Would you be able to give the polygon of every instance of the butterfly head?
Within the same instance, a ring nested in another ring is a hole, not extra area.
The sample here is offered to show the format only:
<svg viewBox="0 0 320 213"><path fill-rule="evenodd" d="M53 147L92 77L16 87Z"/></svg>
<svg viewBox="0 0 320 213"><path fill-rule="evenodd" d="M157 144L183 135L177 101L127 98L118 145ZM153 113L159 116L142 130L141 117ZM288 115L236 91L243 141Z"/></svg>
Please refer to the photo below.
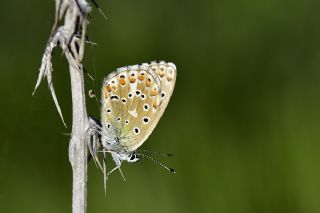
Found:
<svg viewBox="0 0 320 213"><path fill-rule="evenodd" d="M126 161L132 163L136 162L140 160L141 160L142 156L137 154L138 153L132 152L131 153L127 155Z"/></svg>

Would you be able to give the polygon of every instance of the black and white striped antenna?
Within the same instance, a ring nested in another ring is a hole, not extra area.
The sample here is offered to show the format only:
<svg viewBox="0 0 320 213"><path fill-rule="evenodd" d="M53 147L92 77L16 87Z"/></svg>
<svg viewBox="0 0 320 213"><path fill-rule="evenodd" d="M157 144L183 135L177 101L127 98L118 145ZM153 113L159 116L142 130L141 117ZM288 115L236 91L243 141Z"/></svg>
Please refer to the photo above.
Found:
<svg viewBox="0 0 320 213"><path fill-rule="evenodd" d="M176 173L176 170L175 170L171 168L170 168L157 160L145 154L141 153L137 153L137 157L143 158L147 158L147 159L151 160L167 170L173 173ZM165 154L164 152L163 154Z"/></svg>

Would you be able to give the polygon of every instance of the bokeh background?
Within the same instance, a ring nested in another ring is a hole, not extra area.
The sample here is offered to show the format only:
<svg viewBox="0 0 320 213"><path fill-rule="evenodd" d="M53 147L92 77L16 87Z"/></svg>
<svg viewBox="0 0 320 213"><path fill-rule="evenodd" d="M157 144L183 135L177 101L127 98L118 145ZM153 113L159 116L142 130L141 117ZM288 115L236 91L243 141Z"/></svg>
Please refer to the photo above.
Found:
<svg viewBox="0 0 320 213"><path fill-rule="evenodd" d="M259 212L278 213L290 212L315 213L320 212L320 30L319 1L251 0L216 0L185 1L173 0L110 0L98 2L109 18L108 22L94 9L89 29L89 38L99 46L87 46L85 66L89 73L96 78L95 84L86 76L86 89L95 89L99 92L103 77L118 67L156 60L172 61L177 65L178 73L176 89L165 113L157 127L142 148L173 153L173 158L156 157L178 171L174 176L152 162L144 161L135 164L124 164L123 169L127 182L123 181L118 173L114 173L110 178L106 197L103 188L103 178L92 162L89 163L88 186L88 212L190 213L197 212L212 213L255 213ZM63 134L71 131L71 109L70 80L65 59L57 49L54 59L54 82L57 94L68 128L64 129L44 80L34 97L31 96L37 77L42 55L53 21L54 1L24 1L12 0L1 2L0 65L1 122L0 127L0 212L49 213L71 212L71 194L72 176L68 156L68 136ZM91 115L99 118L99 109L94 99L87 99L88 110Z"/></svg>

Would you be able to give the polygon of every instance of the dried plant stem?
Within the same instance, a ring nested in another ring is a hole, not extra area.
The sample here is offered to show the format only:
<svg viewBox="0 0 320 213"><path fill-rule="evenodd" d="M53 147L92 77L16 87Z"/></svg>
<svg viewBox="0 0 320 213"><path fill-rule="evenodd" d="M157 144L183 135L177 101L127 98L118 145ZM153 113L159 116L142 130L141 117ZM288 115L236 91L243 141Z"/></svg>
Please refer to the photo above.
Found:
<svg viewBox="0 0 320 213"><path fill-rule="evenodd" d="M47 78L50 91L57 109L64 124L64 122L61 110L57 100L52 80L52 73L53 71L51 59L53 49L59 45L62 49L65 56L69 64L69 70L71 79L72 101L73 114L72 125L72 130L69 148L69 159L72 166L73 174L73 187L72 210L73 213L85 213L87 205L87 154L86 131L89 126L88 116L86 111L84 81L83 74L82 61L84 52L86 31L88 22L87 17L91 10L90 5L84 0L55 0L56 4L55 19L54 25L43 56L39 74L35 89L36 90L43 78ZM65 22L61 24L62 20Z"/></svg>
<svg viewBox="0 0 320 213"><path fill-rule="evenodd" d="M87 147L85 139L85 130L88 123L87 114L85 104L85 99L83 81L83 74L77 69L71 65L69 67L70 71L72 91L73 118L72 134L69 146L69 159L72 166L73 172L73 194L72 205L73 213L79 213L86 212L87 190Z"/></svg>

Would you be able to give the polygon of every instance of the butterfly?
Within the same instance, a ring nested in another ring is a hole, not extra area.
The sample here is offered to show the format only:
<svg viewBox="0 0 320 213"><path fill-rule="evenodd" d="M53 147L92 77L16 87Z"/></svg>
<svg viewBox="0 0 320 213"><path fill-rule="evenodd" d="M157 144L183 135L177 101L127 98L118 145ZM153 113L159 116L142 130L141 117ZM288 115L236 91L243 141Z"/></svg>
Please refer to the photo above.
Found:
<svg viewBox="0 0 320 213"><path fill-rule="evenodd" d="M175 173L175 170L167 167L156 160L143 153L137 152L137 149L144 143L155 128L166 108L173 92L176 80L176 66L172 63L167 63L163 61L158 63L156 62L147 63L119 68L114 72L108 75L103 81L101 92L101 117L99 131L101 137L100 142L105 160L105 154L110 153L116 165L107 175L105 171L105 162L103 168L106 180L109 174L118 169L123 177L120 167L123 160L131 163L136 162L145 157L151 159L170 171ZM95 161L98 161L96 155L97 146L90 149ZM169 154L159 153L160 154L169 156Z"/></svg>

